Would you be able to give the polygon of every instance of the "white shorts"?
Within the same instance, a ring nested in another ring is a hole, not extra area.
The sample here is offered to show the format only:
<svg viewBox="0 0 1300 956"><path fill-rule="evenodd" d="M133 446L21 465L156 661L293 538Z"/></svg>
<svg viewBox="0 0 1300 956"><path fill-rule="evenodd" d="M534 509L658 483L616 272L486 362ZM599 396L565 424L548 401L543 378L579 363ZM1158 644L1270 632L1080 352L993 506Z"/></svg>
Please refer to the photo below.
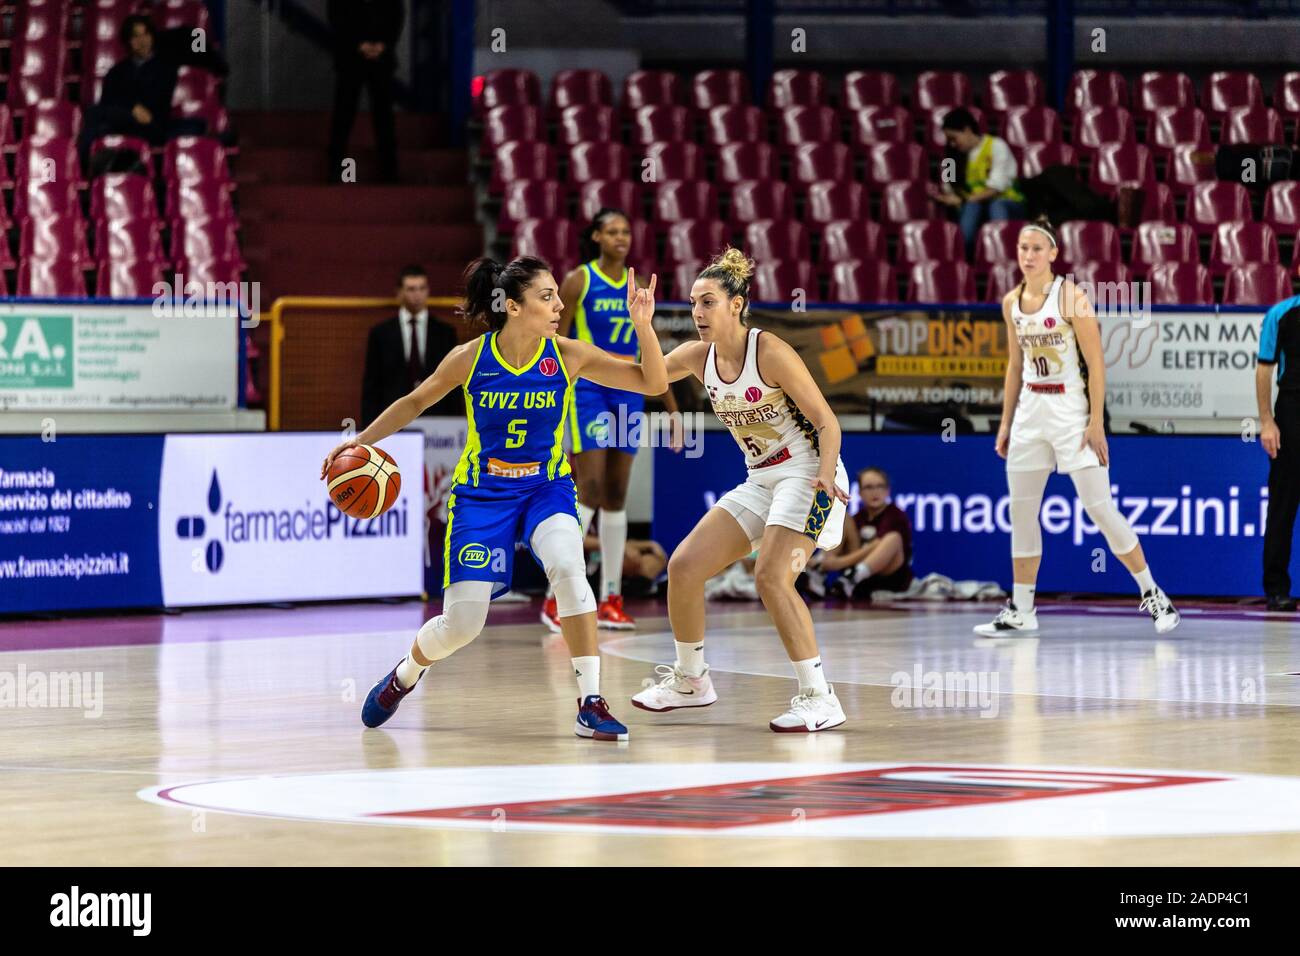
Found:
<svg viewBox="0 0 1300 956"><path fill-rule="evenodd" d="M1012 422L1006 466L1006 471L1026 471L1055 470L1063 475L1083 468L1099 466L1100 462L1095 452L1083 442L1089 416L1088 400L1085 393L1040 393L1023 389Z"/></svg>
<svg viewBox="0 0 1300 956"><path fill-rule="evenodd" d="M817 547L829 550L838 547L841 541L846 511L845 504L832 496L827 503L825 492L819 494L816 502L811 482L819 472L820 460L814 457L802 457L781 464L750 470L746 481L720 498L716 504L734 516L749 538L752 549L757 547L767 526L790 528L815 540ZM837 460L836 483L847 492L850 486L843 460Z"/></svg>

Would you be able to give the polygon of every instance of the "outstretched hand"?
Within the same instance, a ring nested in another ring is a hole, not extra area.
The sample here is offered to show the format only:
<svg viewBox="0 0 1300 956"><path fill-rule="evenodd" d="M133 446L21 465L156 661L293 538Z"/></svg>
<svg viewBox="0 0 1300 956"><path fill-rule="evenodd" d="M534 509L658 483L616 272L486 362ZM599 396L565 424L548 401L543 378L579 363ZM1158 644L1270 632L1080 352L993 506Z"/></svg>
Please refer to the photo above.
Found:
<svg viewBox="0 0 1300 956"><path fill-rule="evenodd" d="M657 274L652 274L648 288L639 288L636 284L634 270L629 266L627 280L627 304L629 315L635 327L643 328L649 325L653 318L655 303L655 291L657 283Z"/></svg>

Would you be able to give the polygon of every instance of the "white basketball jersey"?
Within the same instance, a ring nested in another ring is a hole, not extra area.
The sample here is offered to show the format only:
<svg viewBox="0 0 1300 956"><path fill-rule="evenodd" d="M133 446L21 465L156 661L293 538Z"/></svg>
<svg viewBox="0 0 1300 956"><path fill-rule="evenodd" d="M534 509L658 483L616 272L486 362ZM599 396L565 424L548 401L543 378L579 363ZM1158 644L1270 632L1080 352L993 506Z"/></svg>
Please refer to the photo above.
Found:
<svg viewBox="0 0 1300 956"><path fill-rule="evenodd" d="M1027 314L1021 311L1019 293L1012 304L1012 318L1023 357L1022 379L1025 385L1046 385L1068 393L1086 391L1086 370L1072 324L1061 314L1060 295L1063 277L1056 276L1043 304L1037 311Z"/></svg>
<svg viewBox="0 0 1300 956"><path fill-rule="evenodd" d="M718 372L715 346L710 344L704 370L704 383L717 418L729 429L745 456L747 467L752 468L788 460L818 455L816 430L794 402L780 388L772 387L763 381L758 368L758 338L762 330L754 328L748 332L742 369L736 381L726 382Z"/></svg>

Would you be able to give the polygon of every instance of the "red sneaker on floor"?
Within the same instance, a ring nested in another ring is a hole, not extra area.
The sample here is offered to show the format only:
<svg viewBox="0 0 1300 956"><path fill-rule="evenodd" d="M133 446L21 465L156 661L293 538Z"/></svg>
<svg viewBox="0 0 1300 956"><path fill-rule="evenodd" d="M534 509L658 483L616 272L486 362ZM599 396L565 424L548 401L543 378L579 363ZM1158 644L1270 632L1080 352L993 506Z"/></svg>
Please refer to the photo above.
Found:
<svg viewBox="0 0 1300 956"><path fill-rule="evenodd" d="M636 625L634 618L625 612L621 595L611 595L599 604L597 620L599 628L618 630L628 630L635 629Z"/></svg>
<svg viewBox="0 0 1300 956"><path fill-rule="evenodd" d="M560 620L558 615L556 598L553 596L545 599L540 617L541 622L546 625L551 632L557 633L561 632Z"/></svg>

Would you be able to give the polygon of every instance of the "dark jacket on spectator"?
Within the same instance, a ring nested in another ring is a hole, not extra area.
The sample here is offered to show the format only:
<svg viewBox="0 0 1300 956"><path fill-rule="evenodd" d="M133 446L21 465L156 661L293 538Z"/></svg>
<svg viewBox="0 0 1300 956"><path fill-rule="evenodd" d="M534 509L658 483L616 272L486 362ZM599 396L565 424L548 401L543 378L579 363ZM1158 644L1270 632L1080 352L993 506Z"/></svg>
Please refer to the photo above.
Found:
<svg viewBox="0 0 1300 956"><path fill-rule="evenodd" d="M405 14L402 0L328 0L328 21L334 33L336 61L344 65L363 60L358 48L364 42L383 42L385 49L378 61L390 67L396 64L395 47L403 28Z"/></svg>
<svg viewBox="0 0 1300 956"><path fill-rule="evenodd" d="M130 57L116 64L105 77L99 102L101 112L114 131L147 139L151 144L162 145L165 141L177 75L177 65L156 54L140 64ZM151 122L145 125L139 124L131 114L136 104L144 106L151 113Z"/></svg>
<svg viewBox="0 0 1300 956"><path fill-rule="evenodd" d="M399 315L372 326L368 338L363 377L360 427L364 428L393 402L411 391L410 376ZM430 375L457 343L456 331L429 315L423 351L424 377ZM462 389L454 389L449 395L429 408L424 415L465 415L465 402Z"/></svg>

